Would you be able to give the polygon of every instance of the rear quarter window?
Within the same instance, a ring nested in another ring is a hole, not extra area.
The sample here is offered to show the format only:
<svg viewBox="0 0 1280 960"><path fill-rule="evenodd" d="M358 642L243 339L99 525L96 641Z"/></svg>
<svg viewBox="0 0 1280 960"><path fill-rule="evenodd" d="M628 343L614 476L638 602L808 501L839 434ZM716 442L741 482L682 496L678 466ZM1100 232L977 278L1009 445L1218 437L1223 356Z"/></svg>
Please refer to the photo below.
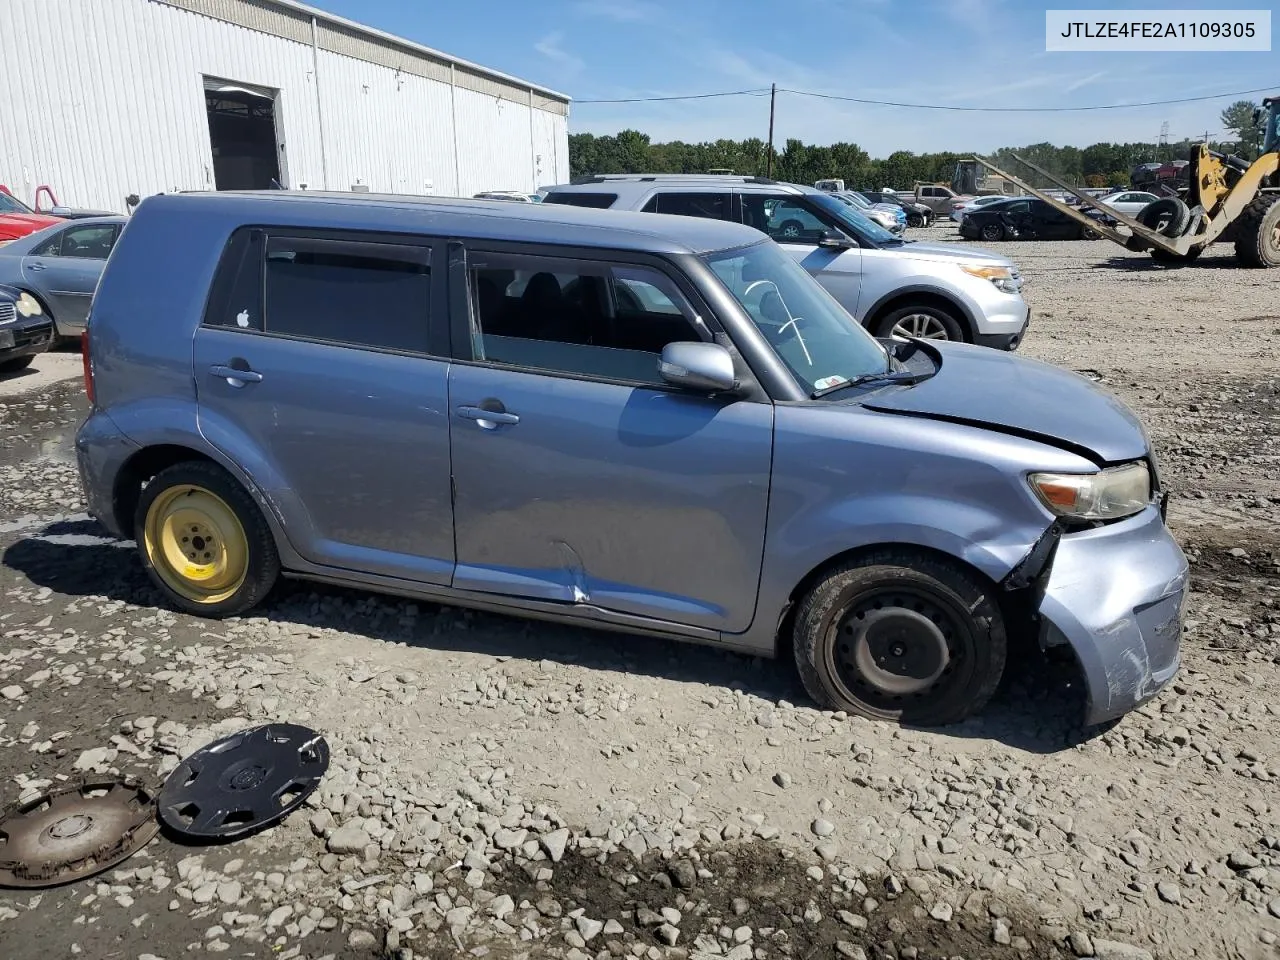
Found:
<svg viewBox="0 0 1280 960"><path fill-rule="evenodd" d="M546 196L542 202L548 204L568 205L596 209L608 209L617 201L618 195L614 193L575 192L567 192L563 193L553 193Z"/></svg>

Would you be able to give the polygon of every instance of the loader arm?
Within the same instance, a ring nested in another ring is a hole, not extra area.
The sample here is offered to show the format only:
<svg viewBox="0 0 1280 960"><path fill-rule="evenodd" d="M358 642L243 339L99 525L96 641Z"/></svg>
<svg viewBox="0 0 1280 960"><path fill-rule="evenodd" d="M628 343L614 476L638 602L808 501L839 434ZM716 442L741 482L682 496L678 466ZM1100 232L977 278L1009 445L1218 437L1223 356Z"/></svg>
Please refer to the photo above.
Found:
<svg viewBox="0 0 1280 960"><path fill-rule="evenodd" d="M1172 254L1184 255L1190 245L1185 237L1175 240L1151 230L1127 215L1099 203L1089 196L1062 182L1052 175L1015 154L1014 158L1092 208L1104 213L1128 227L1136 236ZM1055 199L1011 174L1004 172L984 158L975 156L976 160L1000 176L1006 177L1015 184L1081 224L1117 243L1127 247L1128 238L1112 228Z"/></svg>
<svg viewBox="0 0 1280 960"><path fill-rule="evenodd" d="M1240 175L1239 179L1222 200L1218 213L1208 224L1205 233L1196 236L1195 240L1210 244L1228 227L1258 195L1263 182L1280 168L1280 153L1272 152L1260 157L1250 165L1249 169Z"/></svg>

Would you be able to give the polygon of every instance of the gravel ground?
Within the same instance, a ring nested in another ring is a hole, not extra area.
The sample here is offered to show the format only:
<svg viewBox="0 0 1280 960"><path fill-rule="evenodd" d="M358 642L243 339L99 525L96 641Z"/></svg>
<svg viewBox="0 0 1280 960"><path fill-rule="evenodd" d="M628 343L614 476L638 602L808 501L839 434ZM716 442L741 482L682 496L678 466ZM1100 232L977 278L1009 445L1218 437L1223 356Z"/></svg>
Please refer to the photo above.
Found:
<svg viewBox="0 0 1280 960"><path fill-rule="evenodd" d="M69 440L85 406L78 382L46 374L0 388L0 800L8 802L85 771L130 771L157 781L185 754L221 734L270 719L313 725L329 738L333 764L311 802L276 828L239 843L191 848L162 836L121 866L96 878L48 891L0 891L0 939L6 959L170 957L200 951L246 957L338 957L799 958L1276 957L1280 926L1280 770L1274 731L1280 700L1280 309L1270 305L1275 273L1228 269L1227 247L1184 269L1164 269L1102 241L1002 244L1023 268L1035 317L1023 353L1097 378L1146 417L1173 494L1169 520L1194 563L1184 668L1174 687L1147 707L1100 731L1078 727L1079 685L1064 667L1023 658L983 717L940 731L909 730L812 709L786 666L705 649L514 620L351 592L285 584L258 615L214 624L163 610L131 551L108 540L84 515ZM939 225L916 235L951 240L955 229Z"/></svg>

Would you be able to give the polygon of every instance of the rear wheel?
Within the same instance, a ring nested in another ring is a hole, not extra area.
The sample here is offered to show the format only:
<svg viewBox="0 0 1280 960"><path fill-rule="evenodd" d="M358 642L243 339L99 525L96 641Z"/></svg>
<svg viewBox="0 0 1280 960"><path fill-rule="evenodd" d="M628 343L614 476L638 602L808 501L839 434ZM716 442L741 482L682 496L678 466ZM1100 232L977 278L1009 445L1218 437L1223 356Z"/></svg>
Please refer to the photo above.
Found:
<svg viewBox="0 0 1280 960"><path fill-rule="evenodd" d="M273 537L258 507L241 485L222 468L210 462L196 461L176 464L160 472L144 487L135 516L135 537L144 566L154 583L178 609L201 616L215 618L236 615L250 609L266 596L279 574L280 564Z"/></svg>
<svg viewBox="0 0 1280 960"><path fill-rule="evenodd" d="M995 692L1004 669L1007 646L1005 628L997 604L975 577L950 561L906 550L885 550L832 570L814 587L801 604L795 620L794 649L798 672L810 696L822 706L878 719L892 719L925 727L953 723L980 710Z"/></svg>
<svg viewBox="0 0 1280 960"><path fill-rule="evenodd" d="M24 369L30 366L34 360L34 356L28 356L4 361L0 361L0 372L16 372Z"/></svg>
<svg viewBox="0 0 1280 960"><path fill-rule="evenodd" d="M902 307L887 314L877 322L875 329L876 336L883 338L892 337L899 339L916 338L958 341L964 341L963 331L959 322L948 312L931 304L922 304Z"/></svg>
<svg viewBox="0 0 1280 960"><path fill-rule="evenodd" d="M1271 195L1263 195L1252 201L1238 218L1235 245L1236 255L1242 264L1252 267L1271 267L1280 266L1280 200Z"/></svg>
<svg viewBox="0 0 1280 960"><path fill-rule="evenodd" d="M1005 228L1000 223L989 223L983 225L980 230L980 236L984 241L993 242L1003 240L1006 234Z"/></svg>

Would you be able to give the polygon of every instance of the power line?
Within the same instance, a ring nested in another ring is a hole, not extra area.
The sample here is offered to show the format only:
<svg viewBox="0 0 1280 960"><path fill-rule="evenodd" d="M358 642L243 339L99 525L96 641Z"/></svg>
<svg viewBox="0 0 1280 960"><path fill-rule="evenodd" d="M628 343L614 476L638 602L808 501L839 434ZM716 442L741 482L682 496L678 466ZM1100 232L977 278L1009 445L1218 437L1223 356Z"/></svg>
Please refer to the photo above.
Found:
<svg viewBox="0 0 1280 960"><path fill-rule="evenodd" d="M1210 95L1122 104L1108 104L1077 106L999 107L964 106L880 100L784 88L778 88L777 92L822 99L870 105L957 112L1006 113L1050 113L1129 109L1208 101L1271 91L1280 84L1260 88ZM763 96L771 94L768 87L755 89L672 96L573 100L574 104L604 104L681 101L743 96Z"/></svg>
<svg viewBox="0 0 1280 960"><path fill-rule="evenodd" d="M770 93L770 88L759 88L755 89L687 95L609 99L579 99L571 101L576 104L607 104L649 102L659 102L706 99L739 96L762 96Z"/></svg>

